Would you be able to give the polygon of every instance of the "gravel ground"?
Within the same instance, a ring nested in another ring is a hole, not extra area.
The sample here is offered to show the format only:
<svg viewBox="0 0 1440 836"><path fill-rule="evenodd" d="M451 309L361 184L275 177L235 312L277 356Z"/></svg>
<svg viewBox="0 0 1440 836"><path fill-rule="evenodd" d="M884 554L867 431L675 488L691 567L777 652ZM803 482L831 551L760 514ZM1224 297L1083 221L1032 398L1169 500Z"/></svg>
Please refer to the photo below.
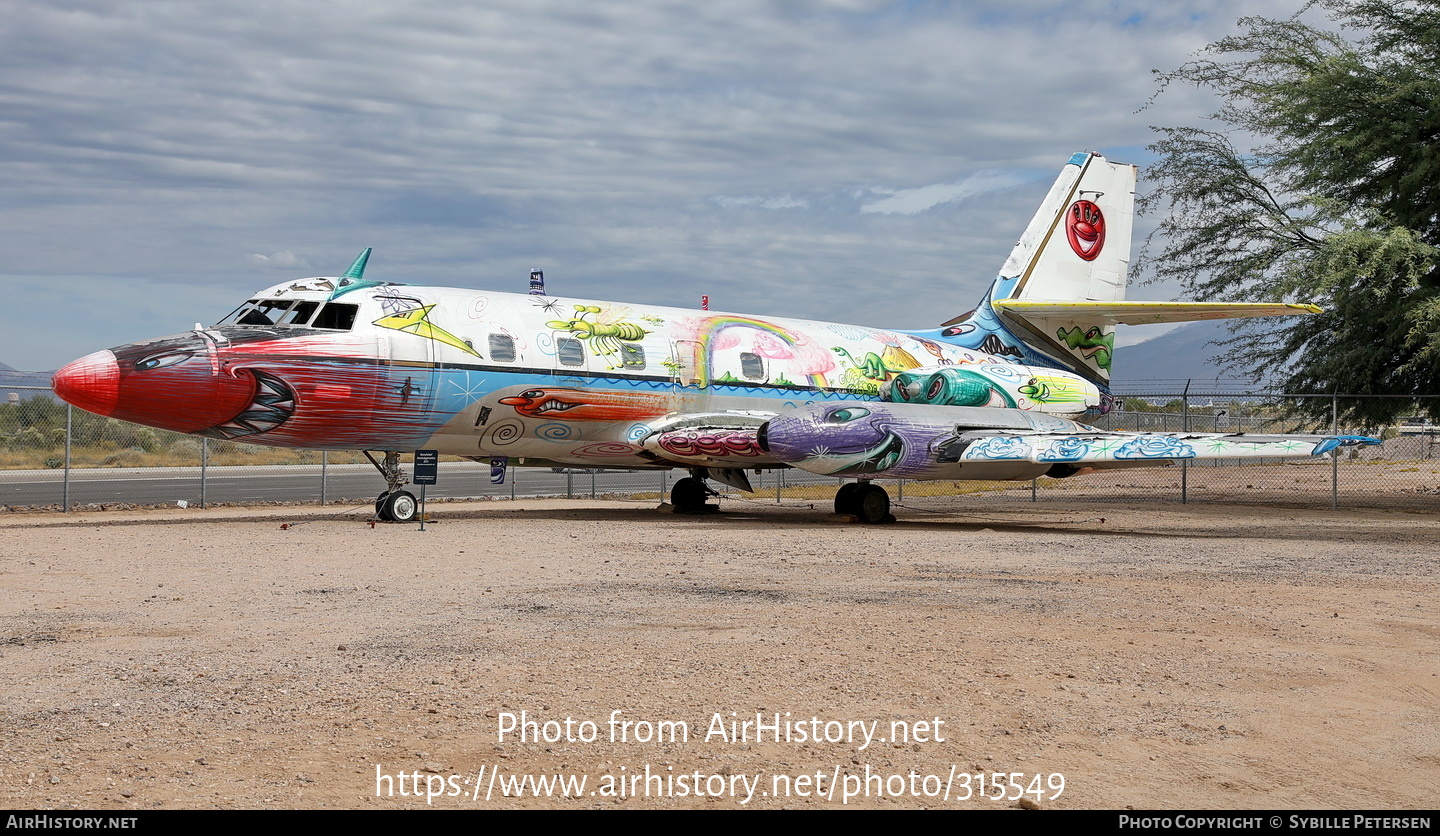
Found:
<svg viewBox="0 0 1440 836"><path fill-rule="evenodd" d="M776 807L1307 808L1432 808L1440 774L1440 621L1436 615L1440 522L1432 511L1279 509L1243 504L968 503L963 497L914 499L895 525L863 527L825 513L825 503L726 503L720 515L677 517L644 502L557 500L435 505L426 532L315 507L0 515L0 805L17 808ZM509 782L559 774L578 785L517 799Z"/></svg>

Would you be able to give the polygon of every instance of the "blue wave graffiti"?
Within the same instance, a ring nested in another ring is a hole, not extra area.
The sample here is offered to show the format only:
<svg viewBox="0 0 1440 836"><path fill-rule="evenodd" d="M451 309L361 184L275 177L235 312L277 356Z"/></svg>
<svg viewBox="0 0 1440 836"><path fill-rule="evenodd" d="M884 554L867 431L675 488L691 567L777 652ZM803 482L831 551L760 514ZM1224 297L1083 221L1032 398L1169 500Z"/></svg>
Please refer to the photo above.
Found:
<svg viewBox="0 0 1440 836"><path fill-rule="evenodd" d="M1192 458L1196 456L1195 450L1190 446L1172 437L1162 436L1142 436L1122 445L1115 453L1115 459L1133 459L1150 458L1157 459Z"/></svg>
<svg viewBox="0 0 1440 836"><path fill-rule="evenodd" d="M965 458L1010 459L1022 459L1028 457L1032 448L1018 437L993 437L972 444L966 451Z"/></svg>
<svg viewBox="0 0 1440 836"><path fill-rule="evenodd" d="M1065 462L1079 460L1090 450L1090 443L1078 438L1064 438L1052 441L1051 445L1037 458L1043 462Z"/></svg>

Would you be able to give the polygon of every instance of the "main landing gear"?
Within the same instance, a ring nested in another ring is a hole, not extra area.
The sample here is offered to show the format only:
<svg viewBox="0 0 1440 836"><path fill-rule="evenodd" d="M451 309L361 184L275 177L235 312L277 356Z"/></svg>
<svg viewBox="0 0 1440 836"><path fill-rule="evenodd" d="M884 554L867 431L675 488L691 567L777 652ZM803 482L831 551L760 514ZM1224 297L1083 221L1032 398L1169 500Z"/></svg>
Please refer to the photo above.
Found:
<svg viewBox="0 0 1440 836"><path fill-rule="evenodd" d="M401 489L407 482L400 467L400 453L396 451L386 451L383 462L377 461L370 451L362 451L387 481L387 490L379 495L375 504L376 515L383 521L396 522L414 522L418 517L419 507L415 496L409 492Z"/></svg>
<svg viewBox="0 0 1440 836"><path fill-rule="evenodd" d="M670 503L674 512L678 514L697 514L712 513L718 510L718 505L706 502L709 497L716 494L706 483L704 477L691 475L678 480L671 488Z"/></svg>
<svg viewBox="0 0 1440 836"><path fill-rule="evenodd" d="M834 502L835 512L841 515L855 516L859 522L867 524L876 524L896 521L890 513L890 499L884 488L866 481L843 484L837 491Z"/></svg>

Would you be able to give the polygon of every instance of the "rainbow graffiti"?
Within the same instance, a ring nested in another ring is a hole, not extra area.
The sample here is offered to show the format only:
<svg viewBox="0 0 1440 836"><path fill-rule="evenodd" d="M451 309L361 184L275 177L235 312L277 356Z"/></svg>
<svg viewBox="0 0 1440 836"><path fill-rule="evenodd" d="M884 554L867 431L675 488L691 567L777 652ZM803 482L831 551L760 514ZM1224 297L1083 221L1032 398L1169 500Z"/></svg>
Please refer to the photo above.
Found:
<svg viewBox="0 0 1440 836"><path fill-rule="evenodd" d="M693 361L699 377L699 387L704 388L711 384L710 349L712 339L723 330L732 327L745 327L769 334L779 339L788 347L800 349L800 355L810 354L806 349L810 341L804 335L796 336L786 329L767 321L749 317L733 315L718 315L700 320L696 338ZM828 388L829 384L823 370L815 373L794 372L804 375L812 386L818 388ZM804 357L796 357L800 365L806 365Z"/></svg>

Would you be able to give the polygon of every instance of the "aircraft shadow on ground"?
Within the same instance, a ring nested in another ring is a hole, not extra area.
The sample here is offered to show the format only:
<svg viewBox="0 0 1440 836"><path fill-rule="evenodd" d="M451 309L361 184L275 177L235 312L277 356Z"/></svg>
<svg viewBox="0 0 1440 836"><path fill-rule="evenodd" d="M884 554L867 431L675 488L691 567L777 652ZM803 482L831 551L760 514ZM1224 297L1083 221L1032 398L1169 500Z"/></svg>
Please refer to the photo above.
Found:
<svg viewBox="0 0 1440 836"><path fill-rule="evenodd" d="M446 503L430 507L427 526L441 527L503 519L556 523L569 521L662 526L681 532L705 531L717 527L752 531L773 530L777 525L792 529L845 529L858 538L869 532L920 531L952 531L958 534L986 531L1019 534L1096 535L1148 539L1197 540L1247 540L1290 539L1295 535L1293 522L1271 528L1232 524L1221 517L1191 519L1177 527L1172 523L1162 528L1142 522L1123 522L1110 515L1138 510L1130 507L1114 511L1088 506L1077 509L1052 507L1009 511L994 509L940 511L899 506L896 522L878 525L864 525L830 511L828 500L799 505L747 507L727 503L717 512L701 514L674 514L665 507L638 504L632 508L506 508L503 502L481 509L447 510ZM342 522L418 530L420 523L379 522L366 508L355 508L329 515L273 513L223 517L179 516L160 519L102 519L76 514L74 518L60 520L12 521L5 529L93 526L181 526L207 523L299 527L322 522ZM1317 526L1305 535L1314 540L1353 540L1353 529ZM1168 509L1156 508L1148 511L1163 521Z"/></svg>

